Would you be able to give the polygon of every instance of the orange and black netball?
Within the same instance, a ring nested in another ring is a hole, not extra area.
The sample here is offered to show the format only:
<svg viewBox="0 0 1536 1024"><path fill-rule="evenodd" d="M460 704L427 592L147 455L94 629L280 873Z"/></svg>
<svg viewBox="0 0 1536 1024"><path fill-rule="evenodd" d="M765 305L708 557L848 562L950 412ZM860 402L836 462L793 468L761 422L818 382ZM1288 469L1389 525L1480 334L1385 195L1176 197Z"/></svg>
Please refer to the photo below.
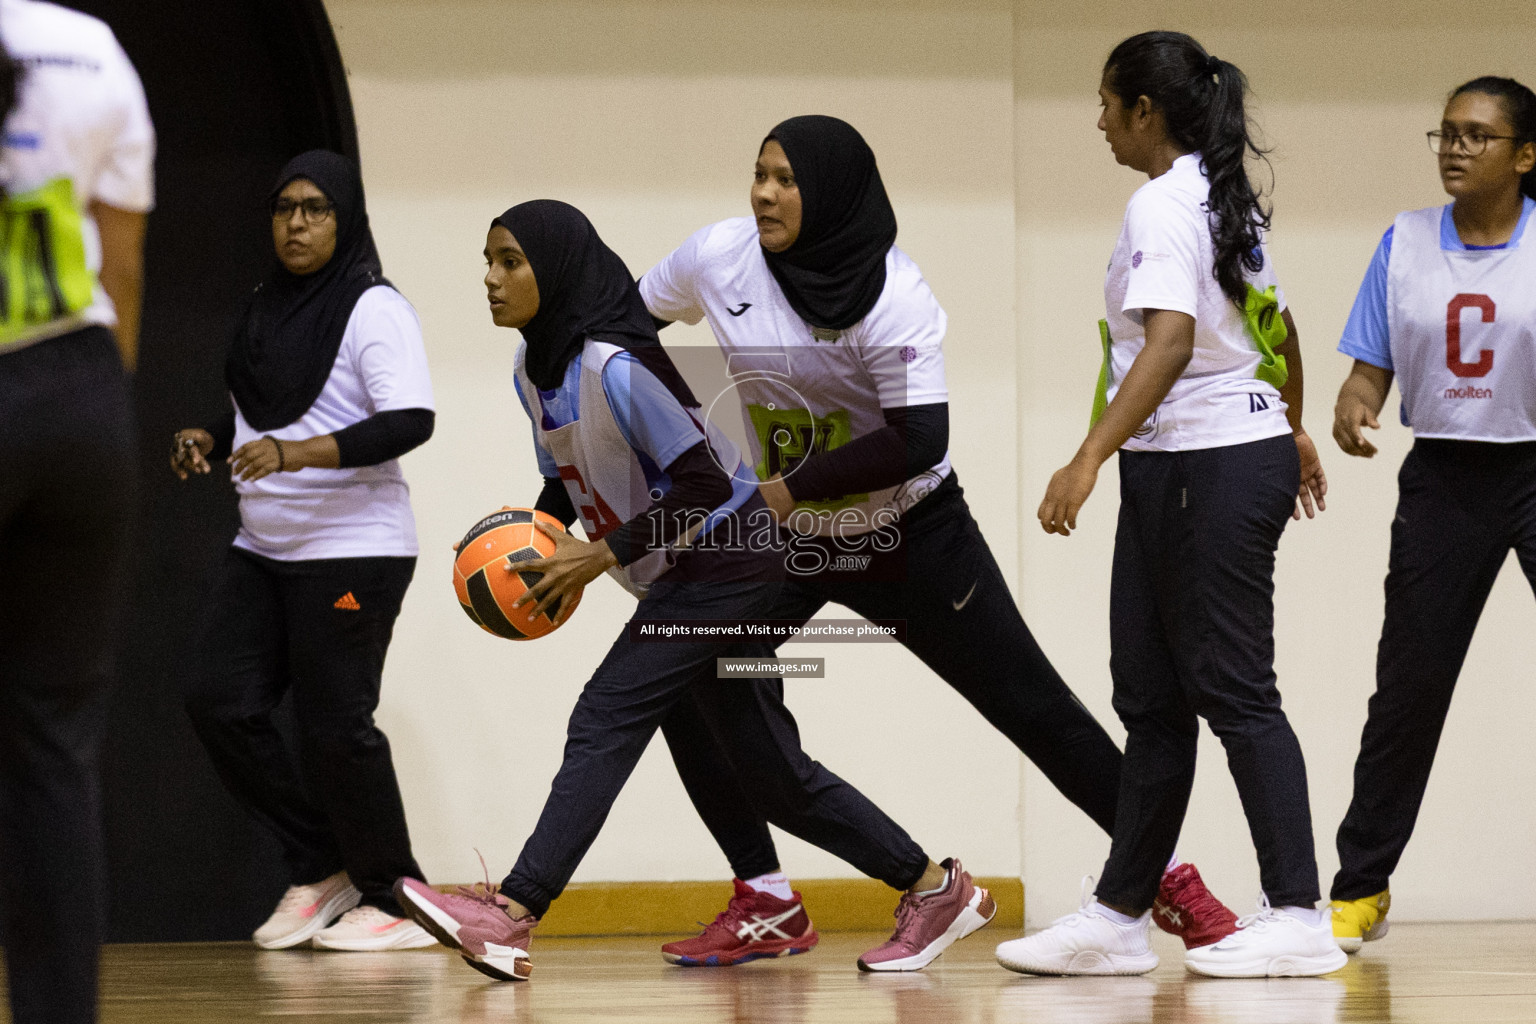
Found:
<svg viewBox="0 0 1536 1024"><path fill-rule="evenodd" d="M554 631L562 602L557 602L544 613L532 614L533 604L514 609L513 603L543 578L541 573L510 570L518 563L552 555L555 543L535 527L541 522L565 533L563 525L549 514L530 509L506 507L476 523L460 542L454 564L454 588L462 608L477 625L498 636L514 640L533 639ZM572 600L571 611L580 600L579 593Z"/></svg>

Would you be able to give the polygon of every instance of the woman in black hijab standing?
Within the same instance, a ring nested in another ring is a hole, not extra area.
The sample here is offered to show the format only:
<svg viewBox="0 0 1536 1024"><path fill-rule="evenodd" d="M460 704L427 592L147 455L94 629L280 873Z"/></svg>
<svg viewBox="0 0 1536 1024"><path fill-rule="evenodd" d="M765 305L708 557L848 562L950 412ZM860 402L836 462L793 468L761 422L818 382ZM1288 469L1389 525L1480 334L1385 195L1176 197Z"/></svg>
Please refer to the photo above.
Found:
<svg viewBox="0 0 1536 1024"><path fill-rule="evenodd" d="M793 538L788 581L775 617L803 622L834 601L871 620L905 620L905 645L1007 736L1065 795L1108 832L1114 827L1122 753L1056 672L1021 618L1002 575L965 501L948 453L948 399L941 346L948 320L914 262L895 245L897 224L871 149L851 124L813 114L784 120L763 140L754 169L752 216L705 226L642 278L639 289L658 320L708 321L730 364L757 369L736 378L761 495ZM667 960L689 964L727 964L750 958L756 941L742 923L799 902L782 873L770 834L726 766L721 752L697 744L701 731L681 705L663 728L689 795L741 881L729 908L701 936L662 947ZM1164 878L1156 920L1191 946L1217 941L1232 931L1236 917L1208 892L1193 866L1173 862ZM926 962L925 895L909 894L898 909L898 929L890 942L860 959L865 970L909 970Z"/></svg>
<svg viewBox="0 0 1536 1024"><path fill-rule="evenodd" d="M433 939L402 915L390 889L398 876L422 877L413 856L388 741L374 723L386 650L419 552L409 495L397 458L429 439L433 426L432 398L419 322L410 304L384 279L368 223L360 174L354 162L319 149L299 155L284 168L269 198L277 265L250 297L241 315L225 368L234 410L213 428L181 430L173 441L172 469L181 477L209 472L208 459L226 455L240 499L240 529L227 557L206 649L210 662L185 706L229 793L281 841L293 883L272 915L252 936L262 948L279 949L310 941L322 949L379 950L427 946ZM291 751L273 722L273 711L291 689L299 750Z"/></svg>

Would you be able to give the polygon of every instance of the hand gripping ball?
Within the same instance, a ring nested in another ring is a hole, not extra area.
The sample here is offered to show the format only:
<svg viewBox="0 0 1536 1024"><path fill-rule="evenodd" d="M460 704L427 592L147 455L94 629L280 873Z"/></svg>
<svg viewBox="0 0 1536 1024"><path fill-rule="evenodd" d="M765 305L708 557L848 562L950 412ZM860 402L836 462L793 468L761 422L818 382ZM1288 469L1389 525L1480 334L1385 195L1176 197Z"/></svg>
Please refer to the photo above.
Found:
<svg viewBox="0 0 1536 1024"><path fill-rule="evenodd" d="M554 618L559 615L560 603L550 607L546 613L532 614L532 605L514 609L513 603L542 578L543 573L508 571L507 566L553 554L554 542L534 527L536 522L545 523L565 533L563 525L550 515L530 509L505 507L475 524L460 542L454 564L454 587L460 603L467 615L478 625L497 636L522 641L542 636L556 629ZM580 601L579 591L572 600L571 611Z"/></svg>

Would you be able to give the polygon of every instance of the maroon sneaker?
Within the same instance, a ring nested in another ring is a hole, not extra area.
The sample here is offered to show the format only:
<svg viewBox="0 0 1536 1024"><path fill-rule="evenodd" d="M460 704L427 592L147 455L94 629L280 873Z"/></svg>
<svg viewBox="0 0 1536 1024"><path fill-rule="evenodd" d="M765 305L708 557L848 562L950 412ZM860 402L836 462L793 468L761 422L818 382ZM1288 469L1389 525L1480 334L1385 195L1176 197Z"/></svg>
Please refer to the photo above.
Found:
<svg viewBox="0 0 1536 1024"><path fill-rule="evenodd" d="M996 913L996 903L985 888L976 887L958 859L951 858L941 864L949 871L945 886L937 892L920 896L909 891L903 894L895 912L896 928L890 940L859 957L858 966L861 971L918 971L936 959L953 943L986 925Z"/></svg>
<svg viewBox="0 0 1536 1024"><path fill-rule="evenodd" d="M522 981L531 976L530 933L538 920L530 915L514 920L505 911L510 901L493 888L479 885L473 888L460 886L458 895L441 893L422 882L411 878L400 878L393 888L396 898L407 915L441 943L458 951L471 967L497 980Z"/></svg>
<svg viewBox="0 0 1536 1024"><path fill-rule="evenodd" d="M1210 892L1193 864L1182 863L1163 875L1159 892L1152 909L1152 920L1163 930L1182 939L1187 950L1221 941L1237 930L1237 916Z"/></svg>
<svg viewBox="0 0 1536 1024"><path fill-rule="evenodd" d="M768 893L755 890L738 879L733 879L735 893L726 908L699 936L663 945L662 956L670 963L682 966L730 966L758 959L803 953L816 945L820 940L797 892L793 900L787 901Z"/></svg>

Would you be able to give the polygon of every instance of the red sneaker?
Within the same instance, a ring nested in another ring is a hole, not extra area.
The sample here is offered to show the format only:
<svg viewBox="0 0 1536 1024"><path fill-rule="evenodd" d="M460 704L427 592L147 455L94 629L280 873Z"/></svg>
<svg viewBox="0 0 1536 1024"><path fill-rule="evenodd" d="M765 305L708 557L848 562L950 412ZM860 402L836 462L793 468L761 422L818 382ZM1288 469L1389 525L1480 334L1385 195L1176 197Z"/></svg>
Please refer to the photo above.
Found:
<svg viewBox="0 0 1536 1024"><path fill-rule="evenodd" d="M1183 863L1163 875L1159 892L1152 909L1152 920L1163 930L1182 939L1187 950L1218 942L1237 930L1237 916L1210 892L1193 864Z"/></svg>
<svg viewBox="0 0 1536 1024"><path fill-rule="evenodd" d="M699 936L663 945L661 954L668 962L681 966L729 966L754 960L802 953L817 945L819 937L803 907L799 892L791 902L753 889L738 879L733 879L735 893L727 907Z"/></svg>

